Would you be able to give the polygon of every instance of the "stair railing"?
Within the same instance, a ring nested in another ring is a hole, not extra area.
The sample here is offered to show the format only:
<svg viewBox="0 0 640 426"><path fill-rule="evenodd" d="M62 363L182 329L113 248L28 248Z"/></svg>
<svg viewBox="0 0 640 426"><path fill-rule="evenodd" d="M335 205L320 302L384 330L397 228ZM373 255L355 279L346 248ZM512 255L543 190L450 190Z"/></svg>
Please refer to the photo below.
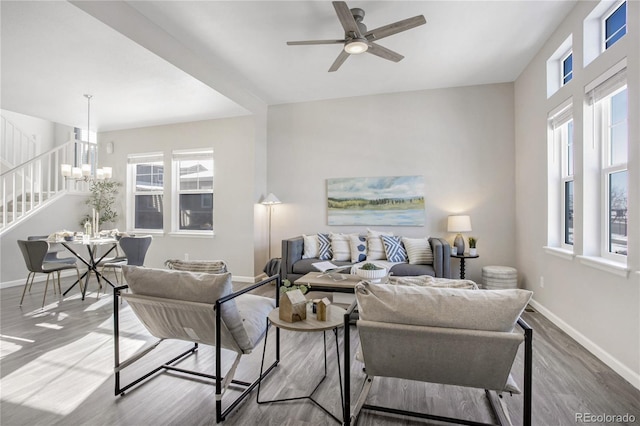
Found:
<svg viewBox="0 0 640 426"><path fill-rule="evenodd" d="M37 156L15 167L0 175L0 220L0 234L16 224L19 220L68 190L81 191L88 191L88 183L71 179L67 180L60 174L60 164L69 164L77 167L82 163L95 164L96 160L97 148L95 144L78 141L71 141Z"/></svg>
<svg viewBox="0 0 640 426"><path fill-rule="evenodd" d="M0 141L1 139L0 159L11 167L21 164L28 161L35 156L37 147L36 141L30 136L25 133L12 122L3 116L0 116Z"/></svg>

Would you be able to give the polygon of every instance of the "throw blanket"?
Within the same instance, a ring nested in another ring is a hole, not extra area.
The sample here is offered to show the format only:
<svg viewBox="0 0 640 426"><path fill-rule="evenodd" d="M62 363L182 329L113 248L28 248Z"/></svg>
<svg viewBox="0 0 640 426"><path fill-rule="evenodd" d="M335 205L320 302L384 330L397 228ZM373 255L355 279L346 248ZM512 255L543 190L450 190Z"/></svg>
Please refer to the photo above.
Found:
<svg viewBox="0 0 640 426"><path fill-rule="evenodd" d="M422 276L392 277L389 278L389 284L416 286L426 286L440 288L449 288L472 289L477 290L478 286L474 281L458 279L437 278L427 275Z"/></svg>
<svg viewBox="0 0 640 426"><path fill-rule="evenodd" d="M197 272L216 274L221 274L227 272L227 266L225 262L221 260L202 260L184 261L176 259L170 259L165 262L165 266L171 269L182 271Z"/></svg>

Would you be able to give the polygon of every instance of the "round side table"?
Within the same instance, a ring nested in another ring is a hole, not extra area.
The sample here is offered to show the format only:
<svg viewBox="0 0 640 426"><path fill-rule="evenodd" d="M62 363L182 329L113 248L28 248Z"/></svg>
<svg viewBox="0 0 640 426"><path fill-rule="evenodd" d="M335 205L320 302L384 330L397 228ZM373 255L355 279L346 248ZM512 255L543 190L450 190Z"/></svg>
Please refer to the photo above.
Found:
<svg viewBox="0 0 640 426"><path fill-rule="evenodd" d="M327 311L327 321L319 321L311 311L310 306L307 307L307 317L304 321L290 322L279 319L279 308L274 309L268 316L267 323L267 331L265 335L263 354L261 364L260 377L262 376L267 343L269 326L272 325L280 329L297 332L323 332L324 354L324 374L313 390L309 395L279 399L265 400L260 401L260 382L258 383L257 396L256 400L258 404L291 401L308 399L339 423L344 422L314 399L314 394L324 380L327 376L327 356L326 331L332 330L335 338L336 356L338 371L338 376L340 385L341 405L344 405L344 396L342 382L340 360L338 336L338 329L344 326L344 318L345 310L334 305L329 305ZM298 348L302 350L307 348Z"/></svg>
<svg viewBox="0 0 640 426"><path fill-rule="evenodd" d="M465 279L465 260L468 259L474 259L479 257L479 255L461 254L457 254L455 255L451 254L451 257L460 259L460 279Z"/></svg>

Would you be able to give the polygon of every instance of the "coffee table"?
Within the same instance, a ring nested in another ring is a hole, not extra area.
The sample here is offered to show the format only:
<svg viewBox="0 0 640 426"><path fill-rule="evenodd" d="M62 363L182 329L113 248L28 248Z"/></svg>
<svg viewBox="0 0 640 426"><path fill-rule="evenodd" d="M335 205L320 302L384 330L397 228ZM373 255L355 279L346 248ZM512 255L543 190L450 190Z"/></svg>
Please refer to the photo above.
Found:
<svg viewBox="0 0 640 426"><path fill-rule="evenodd" d="M260 377L262 377L268 336L268 329L271 324L280 329L298 332L323 332L324 354L324 375L313 389L309 395L277 399L265 400L260 400L261 380L258 383L256 400L258 404L284 402L308 399L339 423L344 422L314 399L314 394L327 376L327 355L326 330L332 330L335 337L336 356L338 375L340 386L341 407L344 415L344 397L340 362L340 358L338 336L338 329L344 326L344 318L345 310L333 305L329 305L327 312L327 321L319 321L309 308L307 310L307 317L304 321L290 322L279 319L279 308L274 309L268 316L267 325L267 332L265 333L263 353L261 364ZM308 348L304 347L299 350L305 350Z"/></svg>
<svg viewBox="0 0 640 426"><path fill-rule="evenodd" d="M303 284L311 285L312 290L317 291L328 291L348 293L353 293L355 285L363 279L358 276L350 274L341 274L335 273L333 274L337 279L332 278L331 276L325 273L317 272L311 272L294 281L294 284L298 285Z"/></svg>

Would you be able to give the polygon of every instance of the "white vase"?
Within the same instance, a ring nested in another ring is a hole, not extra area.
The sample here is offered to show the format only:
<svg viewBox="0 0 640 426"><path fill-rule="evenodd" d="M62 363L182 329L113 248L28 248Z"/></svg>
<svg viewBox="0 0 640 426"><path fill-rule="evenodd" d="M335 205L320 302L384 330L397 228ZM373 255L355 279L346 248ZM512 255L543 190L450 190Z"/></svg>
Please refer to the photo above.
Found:
<svg viewBox="0 0 640 426"><path fill-rule="evenodd" d="M475 248L470 248L469 251L469 255L474 256L478 255L477 254L477 249Z"/></svg>

